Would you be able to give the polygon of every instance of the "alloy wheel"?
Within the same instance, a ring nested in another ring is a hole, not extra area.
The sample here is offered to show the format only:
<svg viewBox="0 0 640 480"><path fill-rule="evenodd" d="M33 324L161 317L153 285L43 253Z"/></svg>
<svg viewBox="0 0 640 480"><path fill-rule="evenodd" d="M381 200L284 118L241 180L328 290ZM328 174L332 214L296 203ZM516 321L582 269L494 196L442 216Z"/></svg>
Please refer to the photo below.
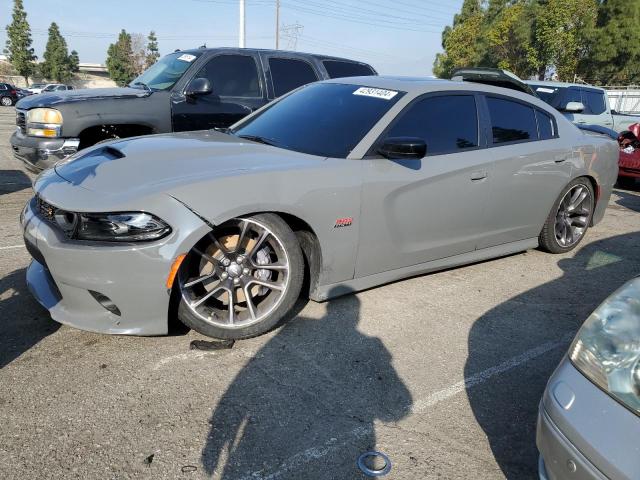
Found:
<svg viewBox="0 0 640 480"><path fill-rule="evenodd" d="M561 247L566 248L573 246L579 242L587 230L590 219L593 206L593 200L590 189L585 185L581 184L577 184L566 193L560 203L557 211L554 231L556 240Z"/></svg>
<svg viewBox="0 0 640 480"><path fill-rule="evenodd" d="M179 277L181 293L187 307L192 313L205 322L218 327L233 329L243 328L257 323L266 318L281 302L290 283L290 268L288 256L282 242L270 229L256 221L248 219L234 219L211 232L194 247L187 257Z"/></svg>
<svg viewBox="0 0 640 480"><path fill-rule="evenodd" d="M11 98L7 97L2 97L1 102L2 105L5 106L11 106L13 102L12 102Z"/></svg>

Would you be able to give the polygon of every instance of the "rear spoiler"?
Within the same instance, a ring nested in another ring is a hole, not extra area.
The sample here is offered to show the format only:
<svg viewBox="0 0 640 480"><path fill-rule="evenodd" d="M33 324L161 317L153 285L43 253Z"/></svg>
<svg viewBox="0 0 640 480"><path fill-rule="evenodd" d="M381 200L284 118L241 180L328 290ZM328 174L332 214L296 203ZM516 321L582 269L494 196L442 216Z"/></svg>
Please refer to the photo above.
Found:
<svg viewBox="0 0 640 480"><path fill-rule="evenodd" d="M487 68L472 67L468 68L460 68L455 70L452 74L451 81L461 81L485 84L514 90L522 92L538 97L534 90L513 73L506 70Z"/></svg>

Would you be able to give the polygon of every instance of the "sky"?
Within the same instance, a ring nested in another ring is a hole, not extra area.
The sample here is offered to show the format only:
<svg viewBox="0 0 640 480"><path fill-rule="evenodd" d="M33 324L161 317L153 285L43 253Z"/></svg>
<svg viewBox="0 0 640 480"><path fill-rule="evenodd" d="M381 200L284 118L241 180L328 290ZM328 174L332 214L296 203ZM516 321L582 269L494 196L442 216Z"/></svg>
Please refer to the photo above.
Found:
<svg viewBox="0 0 640 480"><path fill-rule="evenodd" d="M382 74L431 76L434 57L441 49L441 32L459 10L463 0L281 0L280 18L281 32L280 48L345 57L370 63ZM41 57L46 44L48 28L52 21L58 23L70 50L78 50L81 62L104 64L108 45L115 41L119 31L124 28L127 32L147 35L152 29L157 33L161 55L179 49L193 48L205 44L209 47L224 46L238 46L239 16L239 0L23 0L31 27L36 55ZM246 47L275 48L275 0L246 0ZM0 26L11 22L12 0L0 0ZM6 29L0 30L0 52L6 42ZM286 32L300 32L296 46Z"/></svg>

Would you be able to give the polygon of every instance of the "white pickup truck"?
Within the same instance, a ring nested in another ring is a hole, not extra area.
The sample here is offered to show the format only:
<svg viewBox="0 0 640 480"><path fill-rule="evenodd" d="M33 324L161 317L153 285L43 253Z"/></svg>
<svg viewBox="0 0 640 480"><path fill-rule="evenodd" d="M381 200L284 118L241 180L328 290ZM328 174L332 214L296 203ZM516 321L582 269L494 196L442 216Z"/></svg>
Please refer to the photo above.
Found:
<svg viewBox="0 0 640 480"><path fill-rule="evenodd" d="M606 91L600 88L587 85L557 82L527 81L526 84L542 99L560 111L573 123L585 125L599 125L620 132L628 130L629 125L640 122L640 116L618 114L611 111Z"/></svg>

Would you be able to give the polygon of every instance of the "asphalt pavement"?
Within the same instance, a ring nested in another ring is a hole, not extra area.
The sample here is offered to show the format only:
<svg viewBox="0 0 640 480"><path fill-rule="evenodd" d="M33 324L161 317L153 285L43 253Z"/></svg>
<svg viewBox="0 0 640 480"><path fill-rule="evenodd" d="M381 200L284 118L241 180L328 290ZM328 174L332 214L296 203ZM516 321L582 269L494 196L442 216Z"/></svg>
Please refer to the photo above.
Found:
<svg viewBox="0 0 640 480"><path fill-rule="evenodd" d="M59 325L29 295L24 278L29 256L23 246L18 216L31 194L31 178L12 157L8 141L15 124L13 108L0 108L0 433L0 479L54 478L111 479L360 479L355 460L362 453L376 448L390 456L393 479L536 479L535 425L538 403L547 380L580 325L597 304L627 280L640 273L640 191L615 190L604 221L590 232L578 251L555 257L536 250L402 281L323 304L306 303L292 322L266 336L239 342L228 350L190 350L191 341L205 339L194 332L178 331L167 337L140 338L99 335Z"/></svg>

